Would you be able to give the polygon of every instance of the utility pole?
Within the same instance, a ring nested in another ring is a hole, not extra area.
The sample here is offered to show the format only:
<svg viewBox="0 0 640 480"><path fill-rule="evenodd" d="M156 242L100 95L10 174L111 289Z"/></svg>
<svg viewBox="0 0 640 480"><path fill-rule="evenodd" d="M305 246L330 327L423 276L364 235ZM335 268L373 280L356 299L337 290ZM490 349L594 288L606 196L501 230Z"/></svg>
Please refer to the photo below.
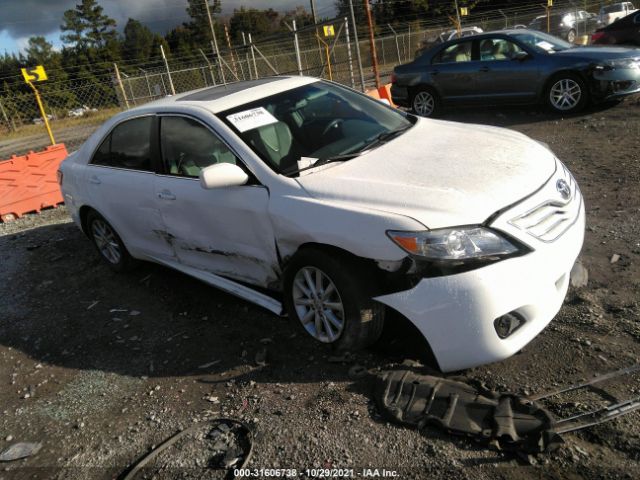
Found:
<svg viewBox="0 0 640 480"><path fill-rule="evenodd" d="M352 22L355 41L356 55L358 63L360 78L361 89L364 93L365 88L364 75L363 71L361 54L360 50L359 41L357 30L356 20L354 12L353 4L353 0L349 0L349 5L351 18Z"/></svg>
<svg viewBox="0 0 640 480"><path fill-rule="evenodd" d="M310 0L311 13L312 13L313 20L315 27L315 34L317 41L320 59L320 64L321 64L325 61L323 60L322 47L320 41L317 24L318 22L317 17L315 0Z"/></svg>
<svg viewBox="0 0 640 480"><path fill-rule="evenodd" d="M375 40L374 36L373 23L369 1L370 0L363 0L365 9L367 14L367 18L369 31L369 36L373 70L374 74L376 89L380 88L380 81L378 69L376 48L375 45Z"/></svg>
<svg viewBox="0 0 640 480"><path fill-rule="evenodd" d="M226 85L226 82L224 73L224 69L220 61L220 54L215 33L214 25L212 20L211 13L209 7L208 0L203 0L204 2L210 28L214 47L214 52L217 57L216 62L220 68L221 78L224 85Z"/></svg>

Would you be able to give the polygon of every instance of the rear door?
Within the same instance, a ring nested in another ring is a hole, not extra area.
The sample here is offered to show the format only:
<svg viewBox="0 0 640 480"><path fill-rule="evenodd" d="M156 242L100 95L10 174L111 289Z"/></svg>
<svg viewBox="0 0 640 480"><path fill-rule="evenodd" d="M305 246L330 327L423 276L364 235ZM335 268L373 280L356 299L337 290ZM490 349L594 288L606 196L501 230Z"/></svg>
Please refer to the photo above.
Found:
<svg viewBox="0 0 640 480"><path fill-rule="evenodd" d="M154 197L154 171L157 160L157 151L152 140L153 128L156 123L155 116L149 115L126 120L115 126L102 142L94 154L86 169L85 180L91 207L95 208L116 230L133 256L147 255L160 256L170 256L173 250L158 234L163 225Z"/></svg>
<svg viewBox="0 0 640 480"><path fill-rule="evenodd" d="M473 55L473 40L469 38L457 42L444 48L433 57L429 70L435 86L444 101L448 103L467 103L476 101L479 97L476 88L476 78L480 65Z"/></svg>
<svg viewBox="0 0 640 480"><path fill-rule="evenodd" d="M171 241L178 261L187 266L244 282L267 287L278 279L278 262L275 244L275 237L268 211L269 191L254 179L243 186L206 189L201 186L198 176L201 170L212 164L225 162L237 164L253 177L235 153L206 125L193 117L178 115L161 115L160 119L160 139L163 173L156 176L155 187L155 197L164 222L165 234Z"/></svg>
<svg viewBox="0 0 640 480"><path fill-rule="evenodd" d="M518 56L527 53L520 45L506 38L492 37L477 40L480 60L476 80L476 89L487 103L514 103L535 101L539 74L539 65L535 55L530 54L526 59L519 59Z"/></svg>

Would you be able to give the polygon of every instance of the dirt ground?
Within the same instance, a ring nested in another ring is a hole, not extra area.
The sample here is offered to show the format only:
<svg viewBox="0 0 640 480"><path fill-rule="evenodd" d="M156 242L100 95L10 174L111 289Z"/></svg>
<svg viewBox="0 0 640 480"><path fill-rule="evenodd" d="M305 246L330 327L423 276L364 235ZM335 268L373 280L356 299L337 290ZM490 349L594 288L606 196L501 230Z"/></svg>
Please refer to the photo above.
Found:
<svg viewBox="0 0 640 480"><path fill-rule="evenodd" d="M130 274L114 274L101 262L91 245L60 208L0 226L0 451L16 442L42 442L42 449L30 458L0 465L0 478L115 479L133 462L181 429L221 416L244 419L255 433L254 453L247 467L295 469L300 477L306 468L339 467L355 469L356 476L366 468L395 471L398 478L516 479L527 478L640 478L640 413L635 413L565 437L565 443L558 451L524 460L464 438L452 437L431 427L419 432L383 421L372 400L372 376L380 370L395 368L405 359L422 359L421 348L403 328L389 328L383 345L339 359L300 334L288 321L173 271L146 263ZM564 119L536 109L459 110L445 115L448 119L505 126L547 143L570 168L581 186L587 209L587 233L581 259L589 274L588 287L570 290L565 304L552 324L523 351L506 361L461 372L469 380L493 389L524 394L540 392L640 362L640 99L633 98ZM222 472L206 469L211 443L201 432L178 442L136 478L222 478ZM600 405L604 402L592 393L562 395L548 405L554 413L564 416ZM640 395L640 374L605 385L619 399ZM356 364L369 370L364 376L353 375Z"/></svg>

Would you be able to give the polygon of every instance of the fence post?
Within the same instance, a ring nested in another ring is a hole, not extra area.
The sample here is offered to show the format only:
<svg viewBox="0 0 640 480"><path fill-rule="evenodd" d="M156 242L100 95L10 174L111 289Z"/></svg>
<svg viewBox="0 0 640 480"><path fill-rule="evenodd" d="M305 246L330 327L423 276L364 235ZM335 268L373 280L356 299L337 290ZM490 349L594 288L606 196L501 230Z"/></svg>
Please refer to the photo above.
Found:
<svg viewBox="0 0 640 480"><path fill-rule="evenodd" d="M9 121L9 119L3 106L1 100L0 102L0 110L7 125L7 128L11 131L15 132L16 130L15 123L14 125L13 121Z"/></svg>
<svg viewBox="0 0 640 480"><path fill-rule="evenodd" d="M247 67L249 74L249 79L252 80L253 78L253 73L250 65L249 58L249 54L246 48L247 43L246 42L246 38L245 33L244 31L240 33L242 34L243 46L245 46L245 59Z"/></svg>
<svg viewBox="0 0 640 480"><path fill-rule="evenodd" d="M130 109L129 104L124 87L122 81L118 67L116 63L114 63L115 75L125 103L127 109Z"/></svg>
<svg viewBox="0 0 640 480"><path fill-rule="evenodd" d="M298 37L296 25L296 21L294 20L293 19L292 23L294 35L294 45L295 51L298 70L300 76L304 75L303 74L302 71L302 67L300 54Z"/></svg>
<svg viewBox="0 0 640 480"><path fill-rule="evenodd" d="M216 86L216 83L212 65L211 64L205 54L202 49L199 49L199 51L203 57L209 68L210 73L212 81L214 86Z"/></svg>
<svg viewBox="0 0 640 480"><path fill-rule="evenodd" d="M251 50L251 54L254 67L255 74L255 78L258 79L259 77L257 67L252 39L251 33L248 33L248 38Z"/></svg>
<svg viewBox="0 0 640 480"><path fill-rule="evenodd" d="M345 31L346 38L347 52L349 67L351 86L353 88L355 88L355 82L353 68L351 49L348 20L347 17L344 17L344 21ZM295 27L295 22L294 25Z"/></svg>
<svg viewBox="0 0 640 480"><path fill-rule="evenodd" d="M362 61L356 23L353 4L353 0L349 0L349 5L354 35L356 50L356 55L358 63L359 69L361 90L364 92L365 88L364 74L362 65Z"/></svg>
<svg viewBox="0 0 640 480"><path fill-rule="evenodd" d="M170 71L168 62L162 45L160 45L161 54L163 58L165 65L170 87L173 96L176 94Z"/></svg>

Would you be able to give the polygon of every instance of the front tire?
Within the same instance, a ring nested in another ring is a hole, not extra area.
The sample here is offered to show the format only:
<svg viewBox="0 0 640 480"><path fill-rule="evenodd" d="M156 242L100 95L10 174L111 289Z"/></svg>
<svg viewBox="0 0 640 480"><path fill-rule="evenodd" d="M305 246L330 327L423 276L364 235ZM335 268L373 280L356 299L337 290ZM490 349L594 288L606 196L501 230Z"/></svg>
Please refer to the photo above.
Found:
<svg viewBox="0 0 640 480"><path fill-rule="evenodd" d="M583 109L588 101L588 93L585 82L577 75L570 73L565 73L554 76L548 83L545 93L545 101L548 107L553 111L557 113L574 113Z"/></svg>
<svg viewBox="0 0 640 480"><path fill-rule="evenodd" d="M441 106L441 102L439 96L433 89L426 87L421 87L415 91L412 96L411 105L412 110L416 115L424 117L435 117L440 114Z"/></svg>
<svg viewBox="0 0 640 480"><path fill-rule="evenodd" d="M353 350L367 347L376 341L381 334L384 320L384 307L372 299L373 287L370 276L367 278L362 267L356 262L345 255L329 253L323 250L310 248L301 251L294 256L284 272L284 304L289 317L314 339L338 350Z"/></svg>
<svg viewBox="0 0 640 480"><path fill-rule="evenodd" d="M567 41L570 43L574 43L576 38L576 31L573 29L571 29L567 34Z"/></svg>
<svg viewBox="0 0 640 480"><path fill-rule="evenodd" d="M87 231L102 260L113 270L117 272L122 272L130 270L135 264L134 260L130 255L121 239L113 227L109 224L105 218L95 211L91 211L87 217Z"/></svg>

